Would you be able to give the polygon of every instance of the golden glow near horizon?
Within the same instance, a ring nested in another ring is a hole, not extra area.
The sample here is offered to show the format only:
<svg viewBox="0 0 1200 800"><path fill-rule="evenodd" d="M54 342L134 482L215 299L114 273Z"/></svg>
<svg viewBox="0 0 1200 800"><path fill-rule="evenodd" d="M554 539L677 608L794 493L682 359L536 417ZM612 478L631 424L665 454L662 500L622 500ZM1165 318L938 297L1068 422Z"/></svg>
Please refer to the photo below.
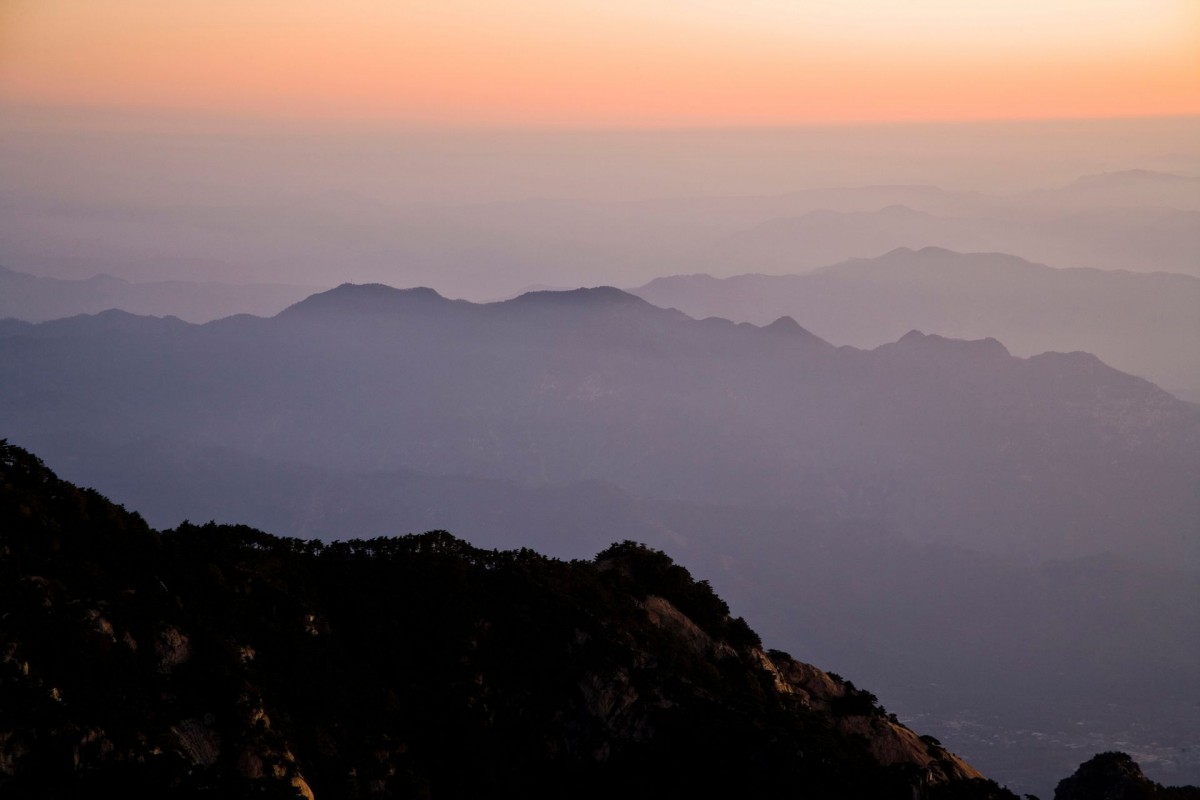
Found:
<svg viewBox="0 0 1200 800"><path fill-rule="evenodd" d="M710 0L436 0L0 0L0 102L46 105L73 105L426 124L663 126L1153 115L1200 114L1200 0L910 0L743 0L733 3Z"/></svg>

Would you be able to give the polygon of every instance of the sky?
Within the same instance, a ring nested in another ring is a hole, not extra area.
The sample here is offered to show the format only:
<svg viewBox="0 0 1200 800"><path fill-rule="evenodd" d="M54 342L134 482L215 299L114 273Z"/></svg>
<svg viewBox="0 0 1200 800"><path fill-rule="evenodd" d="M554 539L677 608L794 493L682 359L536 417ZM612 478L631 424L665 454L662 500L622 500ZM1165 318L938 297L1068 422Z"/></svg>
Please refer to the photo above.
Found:
<svg viewBox="0 0 1200 800"><path fill-rule="evenodd" d="M0 104L184 112L414 126L729 127L838 123L1200 115L1200 3L1195 0L1007 0L1000 2L857 0L607 0L437 0L3 0L0 4Z"/></svg>
<svg viewBox="0 0 1200 800"><path fill-rule="evenodd" d="M1200 223L1200 0L0 0L0 267L45 278L289 284L306 292L347 282L431 287L449 297L496 301L533 288L636 287L662 275L696 273L796 272L908 246L995 251L1057 267L1193 272ZM1141 375L1192 387L1197 321L1160 313L1142 327L1168 331L1176 348L1151 347L1121 364ZM956 294L929 301L949 314ZM1104 194L1105 179L1136 189ZM205 297L193 288L167 287L161 291Z"/></svg>
<svg viewBox="0 0 1200 800"><path fill-rule="evenodd" d="M52 277L87 278L103 271L130 280L206 280L331 285L347 280L430 286L457 297L492 300L531 285L638 284L669 268L662 253L673 256L716 235L706 223L677 223L677 208L640 233L586 205L679 198L753 196L876 184L927 184L954 191L1007 194L1064 186L1084 175L1132 169L1200 175L1200 0L606 0L0 0L0 266ZM548 221L545 201L574 200L586 231Z"/></svg>

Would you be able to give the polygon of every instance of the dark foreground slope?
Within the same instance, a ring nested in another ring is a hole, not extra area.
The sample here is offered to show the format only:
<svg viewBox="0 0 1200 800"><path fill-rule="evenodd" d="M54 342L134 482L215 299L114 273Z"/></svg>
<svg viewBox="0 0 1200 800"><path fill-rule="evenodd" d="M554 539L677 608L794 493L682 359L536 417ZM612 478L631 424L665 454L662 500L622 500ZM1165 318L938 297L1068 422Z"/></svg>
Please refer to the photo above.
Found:
<svg viewBox="0 0 1200 800"><path fill-rule="evenodd" d="M97 494L60 481L31 454L0 442L0 793L9 796L68 797L97 791L132 796L486 797L493 796L746 796L769 790L810 797L1012 797L934 743L891 720L870 693L779 652L763 650L755 634L707 587L659 552L628 543L612 546L593 561L561 562L526 551L477 550L445 533L329 544L277 538L245 527L187 526L161 534Z"/></svg>

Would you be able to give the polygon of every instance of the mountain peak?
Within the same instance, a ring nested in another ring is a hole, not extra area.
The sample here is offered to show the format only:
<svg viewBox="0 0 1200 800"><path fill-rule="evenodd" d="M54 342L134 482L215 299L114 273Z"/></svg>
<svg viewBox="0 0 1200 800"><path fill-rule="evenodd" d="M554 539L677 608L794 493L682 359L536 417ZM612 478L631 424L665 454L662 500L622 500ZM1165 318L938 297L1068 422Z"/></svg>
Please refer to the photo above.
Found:
<svg viewBox="0 0 1200 800"><path fill-rule="evenodd" d="M764 326L764 330L769 330L788 333L799 332L808 333L795 319L790 316L785 315L780 317L768 325Z"/></svg>
<svg viewBox="0 0 1200 800"><path fill-rule="evenodd" d="M543 290L527 292L507 302L525 305L535 305L569 307L624 306L652 306L647 301L620 289L610 286L600 286L558 291L552 290Z"/></svg>
<svg viewBox="0 0 1200 800"><path fill-rule="evenodd" d="M161 334L188 329L189 323L170 315L161 317L135 314L119 309L113 308L91 314L80 314L39 323L36 327L42 334L53 335L82 335L91 336L109 334L125 334L148 335L154 333Z"/></svg>
<svg viewBox="0 0 1200 800"><path fill-rule="evenodd" d="M337 313L380 315L393 315L422 308L427 308L455 302L446 299L433 289L426 287L401 289L377 283L363 284L344 283L332 289L312 295L280 312L279 317L290 317L312 313L322 314Z"/></svg>
<svg viewBox="0 0 1200 800"><path fill-rule="evenodd" d="M898 348L909 351L955 353L977 357L996 358L1012 356L1003 344L994 338L990 337L974 340L957 339L945 337L935 334L926 334L913 328L892 345L884 345L883 348Z"/></svg>
<svg viewBox="0 0 1200 800"><path fill-rule="evenodd" d="M619 312L623 314L631 313L650 318L673 319L688 319L687 315L675 309L665 309L626 291L610 286L602 286L561 291L542 291L528 292L513 299L490 305L496 308L524 311L535 310L571 314L593 312Z"/></svg>
<svg viewBox="0 0 1200 800"><path fill-rule="evenodd" d="M1118 798L1152 797L1157 787L1145 777L1139 765L1128 755L1122 752L1106 752L1097 755L1081 765L1073 775L1059 782L1055 792L1055 800L1078 800L1095 797Z"/></svg>
<svg viewBox="0 0 1200 800"><path fill-rule="evenodd" d="M794 337L815 343L828 344L825 340L817 336L799 324L793 317L785 315L780 317L768 325L763 326L762 330L778 334Z"/></svg>

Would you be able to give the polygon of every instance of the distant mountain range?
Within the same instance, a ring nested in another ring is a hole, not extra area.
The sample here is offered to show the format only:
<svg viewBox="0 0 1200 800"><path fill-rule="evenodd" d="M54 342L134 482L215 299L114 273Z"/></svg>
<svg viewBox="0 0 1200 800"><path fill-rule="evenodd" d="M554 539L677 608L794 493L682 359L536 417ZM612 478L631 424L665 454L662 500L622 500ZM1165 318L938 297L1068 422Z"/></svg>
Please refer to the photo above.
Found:
<svg viewBox="0 0 1200 800"><path fill-rule="evenodd" d="M670 198L623 203L606 203L558 198L418 211L410 209L399 215L406 255L396 262L421 268L428 281L447 280L438 276L460 273L485 286L494 273L521 276L525 284L561 284L563 273L632 284L631 277L675 271L729 276L748 272L795 273L852 258L874 257L899 247L917 249L930 246L966 251L1001 252L1056 266L1200 275L1200 178L1137 170L1086 176L1065 186L1010 195L946 191L934 186L872 186L802 190L773 196Z"/></svg>
<svg viewBox="0 0 1200 800"><path fill-rule="evenodd" d="M347 285L296 304L273 319L236 317L200 326L115 312L43 323L0 340L0 418L14 437L80 429L109 440L128 441L159 433L270 458L338 469L398 469L534 481L603 480L643 495L681 500L823 509L838 516L883 519L908 539L954 541L994 551L1067 555L1110 549L1168 563L1195 558L1194 546L1177 536L1199 520L1191 492L1200 462L1200 423L1195 412L1148 383L1118 372L1083 352L1014 359L997 340L959 341L912 332L876 351L838 349L787 320L761 328L714 319L699 322L614 289L532 293L487 306L443 299L433 291ZM1127 537L1131 526L1140 531L1136 546Z"/></svg>
<svg viewBox="0 0 1200 800"><path fill-rule="evenodd" d="M1087 351L1120 370L1143 376L1187 400L1200 401L1200 285L1200 278L1166 273L1145 274L1081 269L1056 269L999 253L960 253L929 247L914 251L904 247L873 259L857 259L801 274L783 275L750 274L721 279L706 275L683 275L657 279L632 291L655 305L677 308L696 318L711 316L762 324L788 314L830 342L870 348L893 340L913 328L956 338L996 337L1017 355L1029 356L1048 351Z"/></svg>
<svg viewBox="0 0 1200 800"><path fill-rule="evenodd" d="M100 271L128 277L163 276L328 285L333 275L407 285L431 285L451 296L485 299L511 296L520 286L601 283L636 285L663 274L704 272L723 277L750 272L797 272L853 258L875 257L898 247L1004 252L1055 266L1176 272L1200 276L1200 178L1132 169L1084 177L1063 186L1008 195L947 191L936 186L896 185L817 188L772 195L672 197L635 201L604 201L565 197L543 197L503 202L442 205L389 202L387 189L261 197L258 191L222 198L161 187L162 199L133 192L120 204L109 197L102 206L73 197L26 196L19 188L0 185L0 262L27 272L86 278ZM118 306L139 313L158 309Z"/></svg>
<svg viewBox="0 0 1200 800"><path fill-rule="evenodd" d="M1069 729L1068 713L1104 707L1089 723L1100 741L1118 741L1130 719L1156 719L1156 746L1179 741L1188 723L1174 717L1200 668L1195 570L1200 512L1200 412L1141 379L1120 373L1084 352L1013 358L998 340L963 341L912 332L872 351L832 345L787 318L762 327L716 319L699 321L612 288L526 294L511 301L482 305L445 299L432 291L349 285L308 298L270 319L240 316L201 325L111 312L38 324L0 324L0 429L16 443L37 448L59 472L142 509L157 526L188 518L246 522L282 532L342 538L452 526L487 548L537 545L556 555L581 558L625 530L706 570L739 612L754 615L781 645L881 688L904 713L931 710L929 681L939 682L938 737L964 730L954 719L968 708L988 715L995 739L977 746L985 764L1014 761L1000 752L1009 730ZM1077 754L1066 748L1026 786L1041 790L1072 767Z"/></svg>
<svg viewBox="0 0 1200 800"><path fill-rule="evenodd" d="M1063 267L1081 267L1142 272L1165 271L1200 276L1200 211L1152 207L1120 208L1086 208L1046 219L1026 212L1003 212L996 216L940 215L902 205L889 205L878 209L848 212L816 210L797 216L773 218L717 240L691 256L691 269L727 275L745 272L795 273L854 257L873 256L901 247L914 249L933 246L963 251L1005 252Z"/></svg>
<svg viewBox="0 0 1200 800"><path fill-rule="evenodd" d="M273 284L253 284L239 285L207 282L167 281L132 283L106 274L79 280L59 279L32 275L0 267L0 318L10 317L25 321L36 322L83 314L92 314L111 309L119 309L135 314L178 317L191 322L204 322L237 314L272 315L312 293L316 288Z"/></svg>

